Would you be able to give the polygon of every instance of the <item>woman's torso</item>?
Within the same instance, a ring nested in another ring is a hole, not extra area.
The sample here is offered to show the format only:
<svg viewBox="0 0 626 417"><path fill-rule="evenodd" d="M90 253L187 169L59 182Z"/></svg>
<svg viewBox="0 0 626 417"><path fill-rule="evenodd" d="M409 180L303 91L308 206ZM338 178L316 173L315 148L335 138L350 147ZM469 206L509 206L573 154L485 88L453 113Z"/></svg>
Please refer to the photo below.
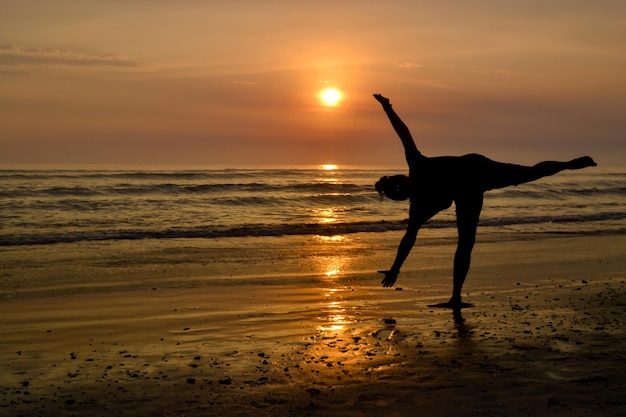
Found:
<svg viewBox="0 0 626 417"><path fill-rule="evenodd" d="M409 177L414 187L414 191L421 199L425 197L442 198L454 200L460 196L484 192L487 188L488 181L492 170L493 162L487 157L477 154L469 154L462 156L422 157L416 158L409 163Z"/></svg>

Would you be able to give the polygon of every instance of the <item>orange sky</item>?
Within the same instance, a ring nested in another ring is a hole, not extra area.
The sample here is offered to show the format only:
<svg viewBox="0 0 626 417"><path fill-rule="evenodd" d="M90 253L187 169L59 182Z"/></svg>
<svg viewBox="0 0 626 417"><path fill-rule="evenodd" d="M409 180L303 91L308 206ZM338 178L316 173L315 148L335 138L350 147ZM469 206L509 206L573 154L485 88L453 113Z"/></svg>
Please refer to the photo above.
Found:
<svg viewBox="0 0 626 417"><path fill-rule="evenodd" d="M626 155L626 1L549 0L537 1L322 1L308 2L240 0L212 1L188 0L75 0L4 0L0 5L0 165L23 164L223 165L228 166L316 164L320 163L403 165L403 150L371 93L379 92L391 98L394 107L410 127L420 150L430 156L477 152L502 161L528 163L544 159L567 159L590 153L603 166L623 166ZM317 93L328 85L343 91L343 100L335 107L323 107Z"/></svg>

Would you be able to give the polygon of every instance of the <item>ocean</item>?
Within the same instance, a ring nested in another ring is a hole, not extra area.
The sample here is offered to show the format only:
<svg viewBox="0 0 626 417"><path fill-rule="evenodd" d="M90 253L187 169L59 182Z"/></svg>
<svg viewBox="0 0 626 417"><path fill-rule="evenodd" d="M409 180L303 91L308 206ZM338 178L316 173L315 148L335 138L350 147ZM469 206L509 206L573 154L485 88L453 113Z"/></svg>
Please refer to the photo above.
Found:
<svg viewBox="0 0 626 417"><path fill-rule="evenodd" d="M267 236L312 235L330 236L358 233L376 233L405 229L408 204L380 198L372 186L380 176L403 172L399 170L368 168L340 168L330 170L318 169L236 169L202 170L0 170L0 246L31 245L50 245L73 242L185 238L198 239L241 238ZM481 219L482 230L489 233L516 232L527 234L548 233L584 234L603 233L623 233L626 229L626 172L587 169L582 171L568 171L531 183L487 193ZM424 228L455 229L454 206L432 219Z"/></svg>
<svg viewBox="0 0 626 417"><path fill-rule="evenodd" d="M0 297L19 297L171 287L205 287L242 284L279 285L295 280L300 282L333 279L337 285L349 285L350 280L377 287L381 277L375 272L390 267L408 218L408 203L381 199L373 185L380 176L404 172L394 169L341 167L330 170L314 168L274 169L142 170L0 170ZM487 193L477 237L476 262L480 262L481 244L582 235L613 235L626 233L626 172L595 169L568 171L531 183ZM403 276L424 279L426 275L450 277L456 239L454 205L428 222L419 233L417 244L402 270ZM440 280L447 293L450 280Z"/></svg>

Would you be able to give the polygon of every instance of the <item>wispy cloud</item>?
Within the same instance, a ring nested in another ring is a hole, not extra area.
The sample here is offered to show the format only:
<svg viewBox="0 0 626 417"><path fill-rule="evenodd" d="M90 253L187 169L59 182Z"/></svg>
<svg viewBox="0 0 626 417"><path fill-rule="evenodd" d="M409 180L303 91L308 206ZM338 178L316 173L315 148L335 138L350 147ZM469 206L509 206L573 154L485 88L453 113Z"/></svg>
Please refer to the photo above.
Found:
<svg viewBox="0 0 626 417"><path fill-rule="evenodd" d="M397 68L408 69L422 68L424 66L422 65L417 63L411 62L401 62L396 64Z"/></svg>
<svg viewBox="0 0 626 417"><path fill-rule="evenodd" d="M9 67L28 67L51 66L88 67L113 68L135 68L143 66L140 63L112 55L94 55L72 50L55 49L30 48L14 45L0 45L0 66Z"/></svg>
<svg viewBox="0 0 626 417"><path fill-rule="evenodd" d="M518 71L507 69L493 67L479 66L474 65L469 67L468 70L470 72L485 75L510 76L523 75L529 75L529 74Z"/></svg>

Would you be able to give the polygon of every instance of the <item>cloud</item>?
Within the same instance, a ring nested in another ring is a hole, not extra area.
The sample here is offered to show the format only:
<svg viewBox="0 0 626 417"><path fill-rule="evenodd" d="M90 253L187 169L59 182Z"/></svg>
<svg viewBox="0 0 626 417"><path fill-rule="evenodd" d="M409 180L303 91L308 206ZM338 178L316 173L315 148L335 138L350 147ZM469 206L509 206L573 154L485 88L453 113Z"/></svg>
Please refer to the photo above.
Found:
<svg viewBox="0 0 626 417"><path fill-rule="evenodd" d="M249 81L232 81L233 84L240 85L244 85L253 86L257 85L257 82Z"/></svg>
<svg viewBox="0 0 626 417"><path fill-rule="evenodd" d="M28 48L15 45L5 45L0 47L0 66L11 67L63 66L113 68L135 68L140 67L143 65L137 62L128 60L114 55L92 55L72 50L54 49Z"/></svg>
<svg viewBox="0 0 626 417"><path fill-rule="evenodd" d="M402 63L397 63L396 65L398 68L407 69L421 68L424 66L422 65L417 63L411 62L400 62Z"/></svg>
<svg viewBox="0 0 626 417"><path fill-rule="evenodd" d="M515 71L507 69L498 68L482 66L473 65L468 68L468 71L473 73L485 75L496 75L507 76L526 75L530 75L519 71Z"/></svg>

